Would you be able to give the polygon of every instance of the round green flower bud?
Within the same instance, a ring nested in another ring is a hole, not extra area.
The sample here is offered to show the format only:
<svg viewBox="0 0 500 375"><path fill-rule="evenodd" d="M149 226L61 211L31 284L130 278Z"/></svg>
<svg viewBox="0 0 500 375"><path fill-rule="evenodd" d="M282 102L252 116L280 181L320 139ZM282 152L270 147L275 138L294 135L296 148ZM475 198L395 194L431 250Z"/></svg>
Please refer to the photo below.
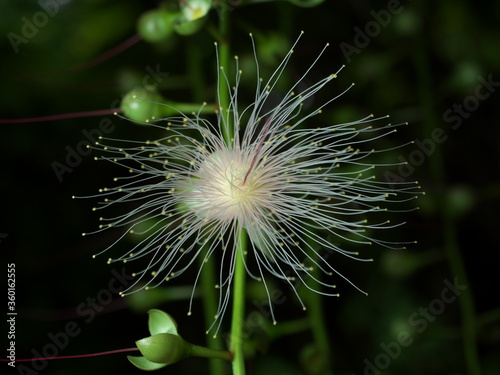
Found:
<svg viewBox="0 0 500 375"><path fill-rule="evenodd" d="M179 15L163 9L155 9L142 14L139 19L137 28L139 34L146 42L157 43L166 40L173 32L173 22Z"/></svg>
<svg viewBox="0 0 500 375"><path fill-rule="evenodd" d="M177 335L166 333L159 333L140 340L136 341L137 346L144 357L150 361L156 363L171 364L177 362L190 356L192 351L192 344L187 343L184 339Z"/></svg>
<svg viewBox="0 0 500 375"><path fill-rule="evenodd" d="M140 89L134 89L124 96L121 103L121 109L124 115L131 120L141 123L147 122L165 117L167 117L172 114L172 109L166 105L162 105L167 102L160 94L155 91L147 90L142 88Z"/></svg>

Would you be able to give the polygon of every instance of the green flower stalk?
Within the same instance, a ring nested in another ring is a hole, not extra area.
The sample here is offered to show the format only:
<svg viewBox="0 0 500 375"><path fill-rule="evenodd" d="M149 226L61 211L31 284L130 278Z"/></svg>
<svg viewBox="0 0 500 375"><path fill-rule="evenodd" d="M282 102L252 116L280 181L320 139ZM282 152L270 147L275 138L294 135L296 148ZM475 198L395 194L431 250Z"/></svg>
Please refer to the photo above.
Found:
<svg viewBox="0 0 500 375"><path fill-rule="evenodd" d="M243 74L235 57L236 76L231 80L226 74L225 66L219 69L220 78L217 97L229 92L229 107L217 112L215 123L201 115L205 107L189 115L182 113L149 124L158 130L158 140L144 142L102 139L94 147L101 150L103 156L97 158L125 167L130 176L115 178L113 186L102 188L97 196L104 201L94 209L100 211L111 206L123 206L123 214L116 217L102 217L99 232L115 228L123 231L122 238L129 234L142 236L140 242L123 255L109 260L109 263L147 260L147 266L135 272L136 281L123 295L172 281L194 265L198 257L216 257L220 262L217 288L219 295L217 312L210 330L218 331L231 298L231 286L238 257L242 258L248 276L262 283L267 290L266 279L275 277L291 287L305 309L296 287L298 283L325 296L339 296L334 290L336 281L343 279L358 289L334 264L337 255L361 261L373 260L361 256L352 247L364 248L372 244L393 248L403 248L405 243L394 243L375 238L377 232L394 228L401 224L390 224L385 212L397 210L398 204L416 198L418 187L415 183L381 181L379 171L396 164L374 164L369 161L371 155L393 150L373 150L373 141L395 132L398 126L386 122L387 116L376 118L371 114L343 124L320 125L316 117L352 86L311 109L305 109L304 103L333 82L342 68L313 83L310 74L325 50L326 46L299 79L284 93L277 88L300 36L276 70L266 81L261 78L256 50L252 40L257 72L253 102L245 106L240 105L240 83ZM238 247L240 233L247 233L249 240L245 251ZM224 140L223 131L227 124L231 125L233 139L229 143ZM193 291L199 281L200 269L193 281ZM188 309L188 315L192 314L192 297ZM271 308L272 320L277 321Z"/></svg>

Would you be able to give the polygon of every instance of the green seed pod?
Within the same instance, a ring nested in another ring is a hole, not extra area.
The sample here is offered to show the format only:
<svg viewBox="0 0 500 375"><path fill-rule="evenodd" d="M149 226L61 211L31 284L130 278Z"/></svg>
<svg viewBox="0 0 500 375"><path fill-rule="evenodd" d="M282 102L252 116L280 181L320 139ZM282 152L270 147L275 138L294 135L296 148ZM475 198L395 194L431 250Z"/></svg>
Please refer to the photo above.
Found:
<svg viewBox="0 0 500 375"><path fill-rule="evenodd" d="M124 115L131 120L143 123L170 116L173 112L170 106L163 104L168 102L159 94L155 91L148 90L142 88L138 89L134 89L124 96L121 103L121 109Z"/></svg>
<svg viewBox="0 0 500 375"><path fill-rule="evenodd" d="M173 24L180 14L172 13L164 9L155 9L142 14L139 19L137 27L139 35L146 41L152 43L156 43L164 41L173 33Z"/></svg>

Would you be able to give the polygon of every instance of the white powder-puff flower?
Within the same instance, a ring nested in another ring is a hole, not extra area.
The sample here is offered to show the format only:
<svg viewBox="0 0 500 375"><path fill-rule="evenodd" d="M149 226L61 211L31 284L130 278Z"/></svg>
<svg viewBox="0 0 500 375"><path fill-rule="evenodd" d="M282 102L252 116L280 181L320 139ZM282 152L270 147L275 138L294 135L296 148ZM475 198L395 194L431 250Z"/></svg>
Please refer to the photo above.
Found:
<svg viewBox="0 0 500 375"><path fill-rule="evenodd" d="M195 263L198 257L217 257L220 269L218 318L222 317L228 305L240 232L248 234L249 242L245 256L245 265L249 276L265 283L271 276L280 279L295 291L298 282L324 295L334 295L335 282L344 279L355 287L335 266L339 255L363 261L371 261L358 255L358 250L365 250L371 244L392 248L402 248L405 244L388 242L377 239L377 231L392 230L400 224L391 224L385 215L387 211L397 210L399 204L415 198L418 187L415 183L390 183L383 180L382 172L392 165L373 164L372 155L391 150L375 150L377 140L395 131L398 125L389 124L386 116L378 118L369 115L347 123L318 126L318 115L349 88L312 109L304 109L304 103L335 80L339 71L307 86L306 81L324 50L296 82L284 93L276 87L291 58L297 41L268 80L260 79L255 44L254 52L257 69L255 96L251 104L242 107L239 100L241 74L236 57L236 74L234 81L228 78L222 66L219 73L225 83L218 86L218 97L224 89L229 93L229 108L220 108L213 120L201 116L201 112L188 115L182 113L150 124L159 130L159 139L144 142L116 140L104 138L94 147L103 151L99 160L107 160L129 169L130 175L116 178L117 186L101 189L98 196L104 199L96 210L122 205L126 209L121 216L110 218L103 217L100 231L115 228L123 229L123 237L130 233L142 236L140 241L125 254L108 262L147 260L147 266L135 273L136 283L122 294L144 288L151 288L178 277ZM223 130L230 126L231 141L225 142ZM194 281L193 291L198 281L198 276ZM318 277L318 268L324 276Z"/></svg>

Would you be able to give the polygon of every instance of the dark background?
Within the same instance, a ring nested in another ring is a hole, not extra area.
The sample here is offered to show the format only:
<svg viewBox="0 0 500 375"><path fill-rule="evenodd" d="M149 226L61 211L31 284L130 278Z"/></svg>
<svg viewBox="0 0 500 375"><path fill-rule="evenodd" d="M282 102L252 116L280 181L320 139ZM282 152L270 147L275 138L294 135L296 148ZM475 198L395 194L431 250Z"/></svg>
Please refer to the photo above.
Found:
<svg viewBox="0 0 500 375"><path fill-rule="evenodd" d="M271 73L302 29L305 33L283 80L292 82L310 63L328 41L331 45L311 75L311 80L334 72L343 64L347 64L338 80L338 92L354 81L357 85L325 112L324 121L358 118L373 113L377 115L391 114L393 123L408 121L409 125L381 145L420 141L392 152L393 161L409 161L408 170L390 170L406 180L418 180L426 194L418 199L419 210L394 215L394 221L406 221L408 225L382 235L394 240L419 240L403 252L372 247L369 251L376 261L367 265L334 258L333 263L370 296L366 297L339 280L340 298L323 299L325 319L330 345L331 374L363 374L367 362L383 364L384 345L389 348L406 331L410 341L381 373L388 374L500 374L500 315L498 283L499 178L498 87L479 88L485 80L500 82L499 28L500 2L444 1L402 1L383 27L361 47L358 30L364 30L392 1L326 1L317 7L301 8L284 1L238 6L231 12L232 52L240 55L242 67L251 62L251 45L248 32L255 33L263 75ZM57 355L91 353L134 346L134 341L147 335L147 308L164 308L179 321L179 332L189 341L203 344L205 337L201 302L196 301L196 317L186 318L185 290L196 271L179 280L173 288L126 300L114 295L112 301L106 299L109 282L123 267L106 265L107 254L94 260L91 256L113 242L113 232L81 238L81 233L96 229L98 217L91 210L96 200L71 200L72 195L91 195L123 171L93 159L94 154L67 160L69 154L105 121L113 138L133 139L155 137L150 130L110 116L15 124L0 124L1 180L0 251L3 286L7 280L7 264L16 263L16 358L33 358L32 349L41 351L53 335L62 332L73 321L78 332ZM174 36L159 46L141 42L95 67L84 65L134 35L139 14L157 6L157 1L94 1L69 1L18 48L17 54L8 38L9 32L22 36L23 16L30 22L41 7L35 2L11 2L0 4L1 119L33 117L110 108L132 87L140 85L152 68L164 73L158 87L169 100L198 103L215 100L215 56L210 25L218 25L218 13L212 9L207 27L192 36ZM293 296L287 293L286 301L275 308L282 333L257 326L250 345L249 374L328 374L309 330L297 328L308 320ZM96 358L51 361L41 374L140 373L120 354ZM468 287L423 325L423 309L438 306L447 280ZM206 360L194 359L165 368L161 373L208 373ZM482 372L473 371L464 356L464 345L477 351ZM242 82L242 98L252 99L253 80ZM65 164L72 162L71 171L57 177L53 162ZM2 325L0 357L5 358L8 326ZM470 109L455 117L456 105L466 105ZM102 298L94 308L89 308L89 298ZM198 62L199 79L191 73ZM346 55L347 44L358 49ZM428 145L425 155L417 144ZM256 311L250 301L247 312ZM125 241L118 250L128 248Z"/></svg>

